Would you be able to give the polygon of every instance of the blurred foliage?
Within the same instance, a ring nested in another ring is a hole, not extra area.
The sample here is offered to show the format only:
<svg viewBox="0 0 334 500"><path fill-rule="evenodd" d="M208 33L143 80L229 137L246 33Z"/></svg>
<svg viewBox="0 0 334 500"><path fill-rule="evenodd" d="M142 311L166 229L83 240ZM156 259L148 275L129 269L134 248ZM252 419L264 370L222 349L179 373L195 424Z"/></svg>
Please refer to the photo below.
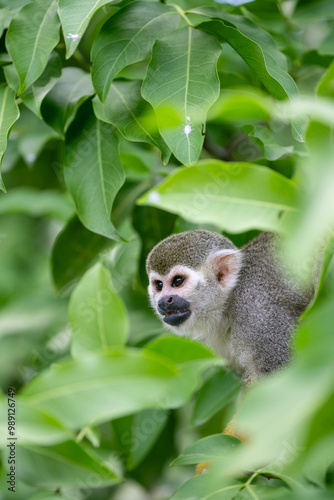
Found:
<svg viewBox="0 0 334 500"><path fill-rule="evenodd" d="M329 499L334 497L334 308L334 195L334 32L334 12L331 0L97 0L0 0L0 175L0 374L1 440L0 499L11 499L8 455L8 388L16 388L16 500L86 499L141 500L212 500ZM315 252L325 251L319 289L314 300L300 322L295 343L296 357L289 367L260 382L239 405L238 425L248 439L246 447L235 437L219 434L235 413L242 383L239 378L206 348L192 341L164 335L162 326L148 306L145 259L152 246L171 233L203 227L225 233L240 247L263 229L281 233L293 267L304 277L312 270ZM194 477L194 463L212 461L208 474Z"/></svg>

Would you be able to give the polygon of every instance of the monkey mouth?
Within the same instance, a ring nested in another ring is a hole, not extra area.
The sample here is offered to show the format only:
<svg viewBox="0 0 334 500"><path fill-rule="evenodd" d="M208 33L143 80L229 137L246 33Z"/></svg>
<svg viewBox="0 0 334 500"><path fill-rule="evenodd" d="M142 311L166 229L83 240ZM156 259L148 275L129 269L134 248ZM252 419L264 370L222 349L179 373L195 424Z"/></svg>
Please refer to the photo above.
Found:
<svg viewBox="0 0 334 500"><path fill-rule="evenodd" d="M174 311L169 311L164 313L163 321L168 324L172 326L178 326L185 322L189 317L191 315L191 311L190 310L180 311L176 310Z"/></svg>

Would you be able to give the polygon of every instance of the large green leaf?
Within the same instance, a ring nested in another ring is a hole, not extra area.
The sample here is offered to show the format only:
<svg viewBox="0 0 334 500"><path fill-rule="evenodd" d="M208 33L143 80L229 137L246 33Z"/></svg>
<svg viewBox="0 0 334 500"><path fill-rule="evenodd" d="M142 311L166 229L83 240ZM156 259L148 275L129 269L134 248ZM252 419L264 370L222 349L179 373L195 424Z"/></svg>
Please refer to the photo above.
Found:
<svg viewBox="0 0 334 500"><path fill-rule="evenodd" d="M103 103L106 99L112 81L115 77L125 66L147 58L156 39L164 36L178 25L180 18L173 7L154 2L145 2L137 1L125 7L107 21L92 46L92 60L94 64L92 70L92 80L97 93Z"/></svg>
<svg viewBox="0 0 334 500"><path fill-rule="evenodd" d="M297 87L294 81L287 71L287 66L285 56L277 50L272 39L269 34L259 28L246 19L236 16L223 14L223 19L217 19L199 24L197 28L217 37L219 41L228 43L244 60L257 76L260 81L275 98L281 100L294 97L298 95ZM292 122L292 129L296 139L302 141L303 139L302 126L306 120L301 120ZM211 9L199 9L199 12L207 13L209 15Z"/></svg>
<svg viewBox="0 0 334 500"><path fill-rule="evenodd" d="M238 431L249 437L252 447L245 449L239 454L230 457L229 466L229 471L252 464L277 462L278 470L294 461L303 460L305 447L310 446L316 441L332 433L332 419L331 415L333 402L334 370L332 361L334 353L334 344L332 340L332 326L334 317L331 298L328 304L318 309L316 313L302 324L297 339L297 356L293 363L285 370L265 379L248 393L241 406L237 419ZM275 426L275 432L271 432Z"/></svg>
<svg viewBox="0 0 334 500"><path fill-rule="evenodd" d="M196 27L215 36L221 41L229 43L244 60L260 79L263 84L273 96L280 100L284 99L288 96L293 96L297 94L297 88L295 82L286 71L286 62L285 58L273 45L271 37L265 32L257 28L245 19L241 25L239 16L227 16L228 20L223 19L218 19L200 24ZM264 35L264 37L256 37L257 30L260 35ZM234 20L235 24L239 21L238 26L231 24Z"/></svg>
<svg viewBox="0 0 334 500"><path fill-rule="evenodd" d="M66 57L67 59L73 54L81 40L82 37L93 15L102 7L108 3L109 3L113 0L59 0L59 5L58 10L64 36L66 48Z"/></svg>
<svg viewBox="0 0 334 500"><path fill-rule="evenodd" d="M74 118L78 109L85 100L95 92L91 82L90 75L79 68L73 67L67 67L63 69L61 77L56 84L43 101L41 110L44 120L63 137Z"/></svg>
<svg viewBox="0 0 334 500"><path fill-rule="evenodd" d="M213 160L201 162L194 166L177 170L159 185L139 199L138 204L154 206L175 213L192 222L203 223L211 223L224 230L234 233L255 229L278 231L283 231L295 216L297 209L298 193L294 183L272 170L262 166L245 163L228 163Z"/></svg>
<svg viewBox="0 0 334 500"><path fill-rule="evenodd" d="M9 27L6 38L6 47L12 59L20 80L19 94L23 92L41 75L47 64L50 53L59 41L59 22L56 10L56 0L38 0L23 7L19 12L12 20Z"/></svg>
<svg viewBox="0 0 334 500"><path fill-rule="evenodd" d="M111 124L115 125L126 138L132 141L140 141L147 142L157 147L161 150L163 163L167 163L170 156L170 151L159 132L155 115L151 107L141 96L140 90L141 86L141 81L124 81L114 82L111 86L106 101L103 105L96 95L93 101L94 110L97 118Z"/></svg>
<svg viewBox="0 0 334 500"><path fill-rule="evenodd" d="M91 450L85 448L73 441L69 441L51 446L40 447L29 445L17 447L17 459L20 464L20 479L30 485L59 488L60 480L62 485L71 486L75 486L80 485L87 488L91 487L89 481L92 477L97 481L100 486L112 484L120 482L122 478L114 465L101 459Z"/></svg>
<svg viewBox="0 0 334 500"><path fill-rule="evenodd" d="M175 32L173 36L165 40L157 41L154 46L151 61L142 88L142 96L151 103L156 113L161 134L174 155L184 164L194 163L199 157L204 139L203 132L207 111L219 96L219 80L216 66L221 47L213 37L190 27L186 27Z"/></svg>
<svg viewBox="0 0 334 500"><path fill-rule="evenodd" d="M72 294L69 309L69 315L72 328L72 352L76 355L96 349L106 350L112 346L119 346L124 345L128 334L128 322L125 309L123 303L113 288L110 279L110 275L107 270L100 261L85 274Z"/></svg>
<svg viewBox="0 0 334 500"><path fill-rule="evenodd" d="M112 245L112 241L88 230L82 225L77 217L73 217L58 235L53 246L52 253L52 274L54 283L57 289L62 291L71 284L79 279L101 252Z"/></svg>
<svg viewBox="0 0 334 500"><path fill-rule="evenodd" d="M127 350L114 349L107 353L91 353L83 355L76 359L57 364L46 370L29 382L22 391L26 403L38 408L45 409L70 428L78 428L92 423L97 424L113 418L133 413L146 408L160 407L178 376L178 369L173 362L155 353L131 349Z"/></svg>
<svg viewBox="0 0 334 500"><path fill-rule="evenodd" d="M13 125L19 116L19 109L16 103L15 98L15 94L9 87L5 86L0 88L0 166L7 146L8 135ZM0 189L5 192L5 187L0 174Z"/></svg>
<svg viewBox="0 0 334 500"><path fill-rule="evenodd" d="M125 178L123 169L118 156L118 141L110 125L91 117L87 122L82 123L80 129L76 129L75 134L68 142L68 152L65 159L65 180L68 188L74 199L79 219L90 230L112 239L119 239L118 234L110 220L112 206L116 195L123 183Z"/></svg>
<svg viewBox="0 0 334 500"><path fill-rule="evenodd" d="M152 343L145 350L112 348L105 352L86 353L75 359L53 365L30 381L24 388L21 396L17 398L17 405L20 398L27 404L44 411L58 419L62 424L72 429L107 421L113 418L124 416L149 408L163 408L177 407L185 403L200 384L200 375L207 367L222 364L222 360L217 358L205 347L193 341L172 337L168 337Z"/></svg>

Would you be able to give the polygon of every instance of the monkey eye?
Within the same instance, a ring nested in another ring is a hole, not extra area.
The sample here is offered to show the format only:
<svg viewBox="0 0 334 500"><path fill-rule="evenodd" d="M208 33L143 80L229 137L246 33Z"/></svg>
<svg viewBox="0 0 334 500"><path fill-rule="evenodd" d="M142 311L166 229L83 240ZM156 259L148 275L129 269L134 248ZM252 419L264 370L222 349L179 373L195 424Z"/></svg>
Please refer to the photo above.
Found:
<svg viewBox="0 0 334 500"><path fill-rule="evenodd" d="M163 285L162 281L157 280L156 282L155 280L155 287L157 291L161 291L163 287Z"/></svg>
<svg viewBox="0 0 334 500"><path fill-rule="evenodd" d="M186 279L180 276L175 276L177 277L174 277L172 284L173 287L179 287L185 280Z"/></svg>

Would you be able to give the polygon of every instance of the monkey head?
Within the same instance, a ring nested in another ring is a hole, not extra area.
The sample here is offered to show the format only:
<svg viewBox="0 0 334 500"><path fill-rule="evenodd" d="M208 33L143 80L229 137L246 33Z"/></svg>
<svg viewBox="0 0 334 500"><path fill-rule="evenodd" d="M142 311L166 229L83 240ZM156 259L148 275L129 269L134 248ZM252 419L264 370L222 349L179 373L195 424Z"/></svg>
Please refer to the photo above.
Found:
<svg viewBox="0 0 334 500"><path fill-rule="evenodd" d="M148 289L151 305L167 327L177 334L194 338L201 340L210 327L219 323L230 293L237 283L238 274L241 266L241 253L230 240L220 234L204 230L196 230L172 235L165 239L155 246L147 257L146 268L149 278L149 285Z"/></svg>

